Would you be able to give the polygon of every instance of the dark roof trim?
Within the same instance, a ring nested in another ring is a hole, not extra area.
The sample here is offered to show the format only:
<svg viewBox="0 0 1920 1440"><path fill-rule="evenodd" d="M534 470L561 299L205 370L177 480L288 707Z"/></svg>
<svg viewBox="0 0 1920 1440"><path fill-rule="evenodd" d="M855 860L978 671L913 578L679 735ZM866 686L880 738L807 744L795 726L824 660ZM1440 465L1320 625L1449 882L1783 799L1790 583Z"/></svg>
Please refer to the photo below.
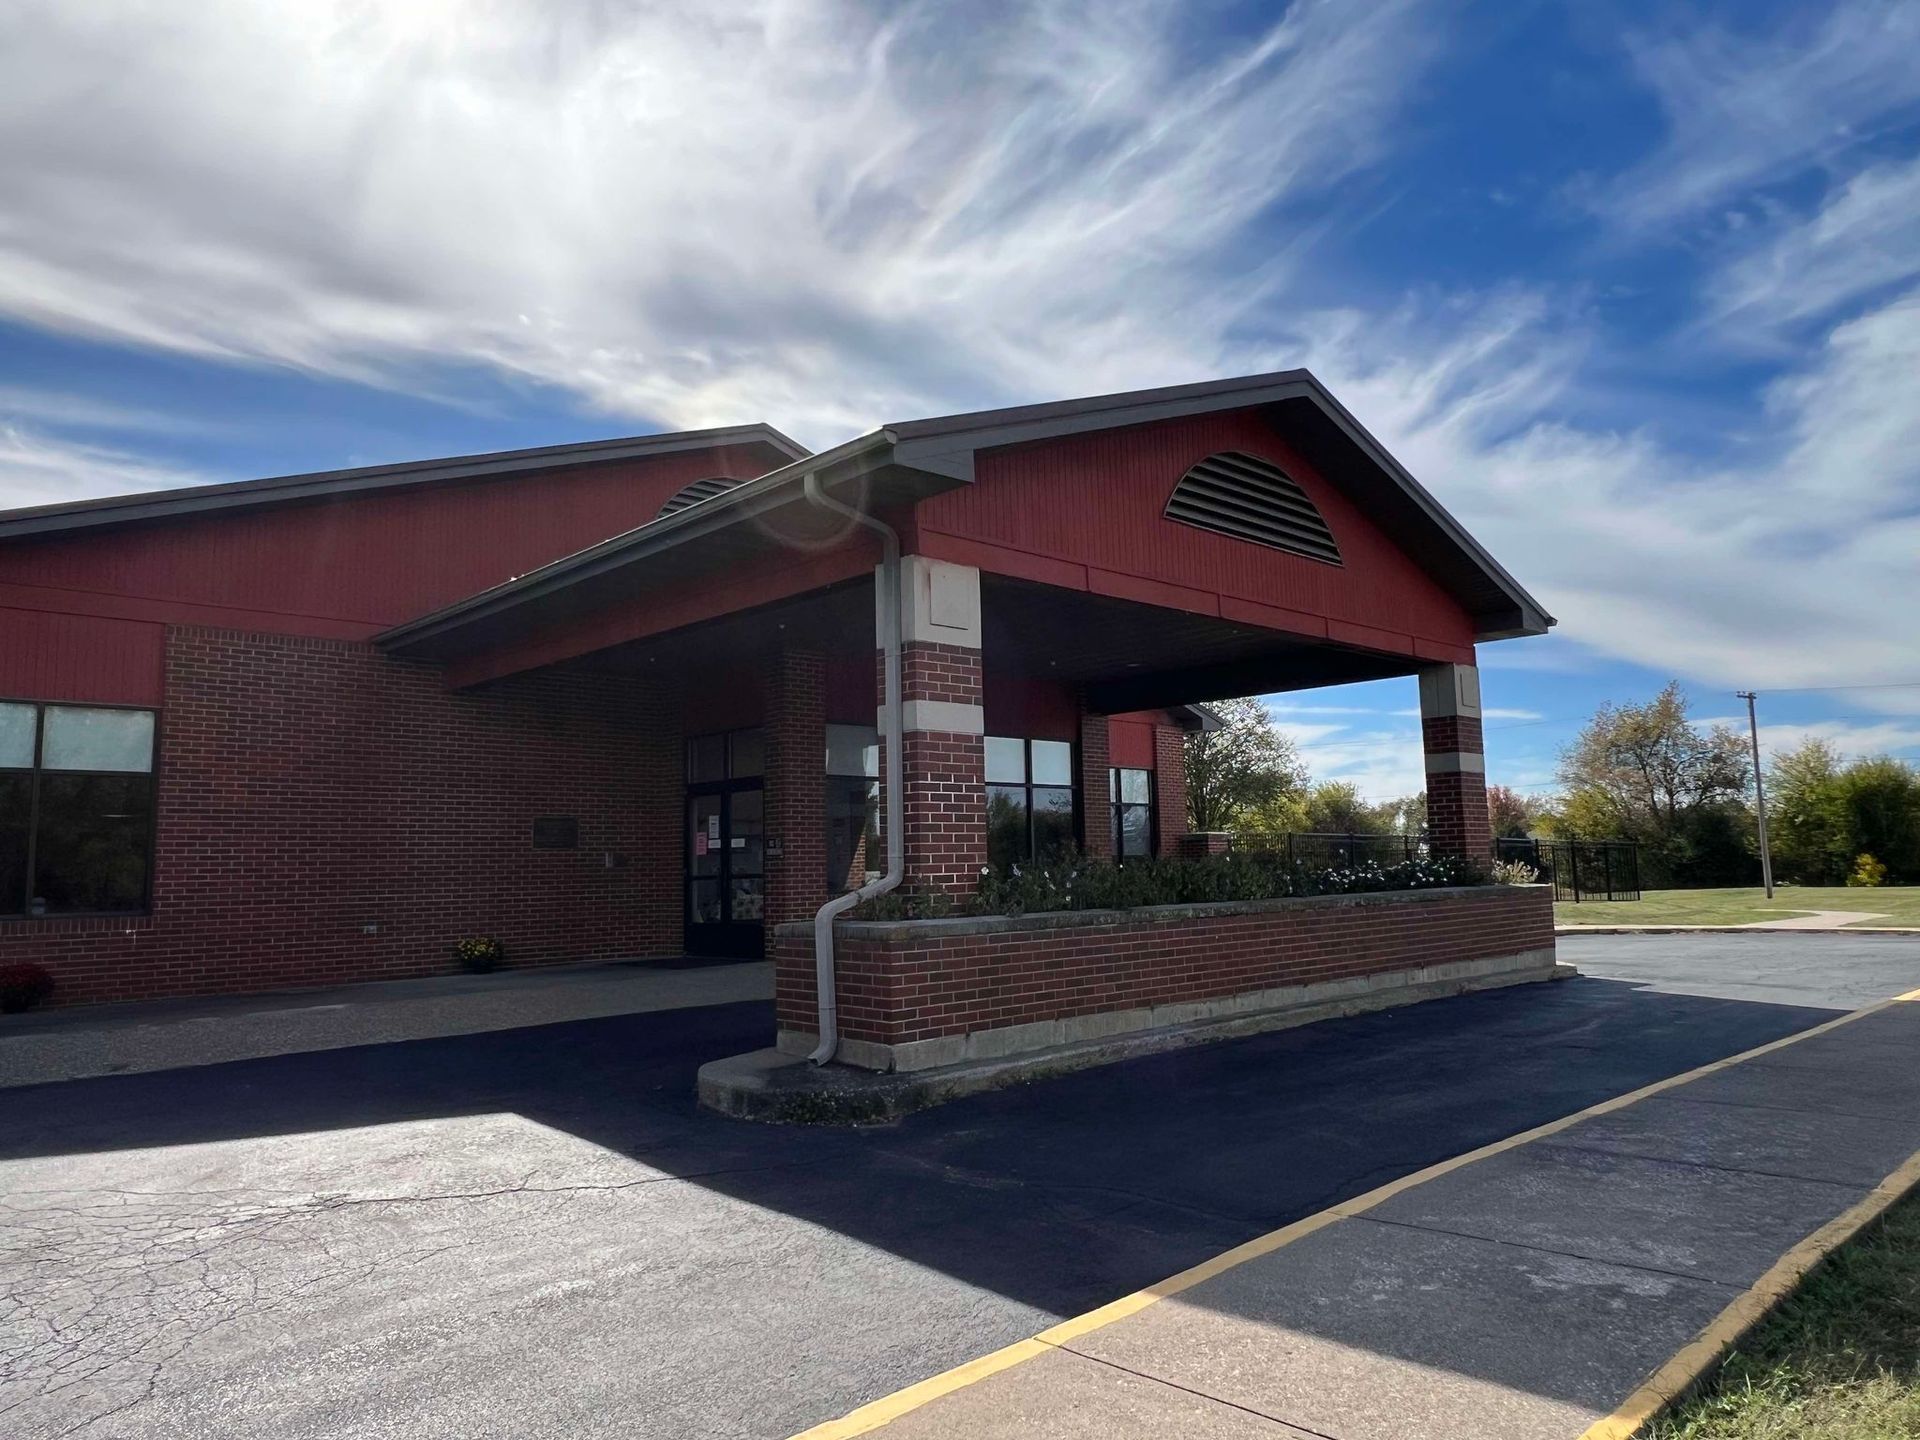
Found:
<svg viewBox="0 0 1920 1440"><path fill-rule="evenodd" d="M604 440L191 487L0 511L0 538L37 535L251 508L303 500L326 499L373 491L513 475L578 465L603 463L733 445L759 444L791 460L807 456L805 448L769 425L754 424Z"/></svg>

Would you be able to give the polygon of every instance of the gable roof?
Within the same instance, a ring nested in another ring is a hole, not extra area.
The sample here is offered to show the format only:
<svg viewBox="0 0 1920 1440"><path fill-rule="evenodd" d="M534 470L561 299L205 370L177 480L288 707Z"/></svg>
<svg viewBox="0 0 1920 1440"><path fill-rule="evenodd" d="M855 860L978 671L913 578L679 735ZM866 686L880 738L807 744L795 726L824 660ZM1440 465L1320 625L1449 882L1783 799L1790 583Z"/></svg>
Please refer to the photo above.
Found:
<svg viewBox="0 0 1920 1440"><path fill-rule="evenodd" d="M775 463L807 457L808 450L769 425L753 424L603 440L195 486L0 511L0 539L92 529L221 512L234 512L299 501L332 499L366 493L497 478L727 446L760 446Z"/></svg>
<svg viewBox="0 0 1920 1440"><path fill-rule="evenodd" d="M1255 409L1269 412L1287 439L1330 481L1359 500L1375 523L1452 593L1475 619L1477 640L1544 634L1555 621L1307 370L1298 370L888 424L819 454L807 457L441 610L389 630L376 639L390 649L426 654L469 652L500 626L549 617L586 598L644 588L647 571L672 556L674 570L683 576L705 552L713 566L750 564L774 542L767 527L744 523L786 506L804 504L802 485L810 473L825 487L858 485L874 508L907 503L973 481L979 451L1220 411Z"/></svg>

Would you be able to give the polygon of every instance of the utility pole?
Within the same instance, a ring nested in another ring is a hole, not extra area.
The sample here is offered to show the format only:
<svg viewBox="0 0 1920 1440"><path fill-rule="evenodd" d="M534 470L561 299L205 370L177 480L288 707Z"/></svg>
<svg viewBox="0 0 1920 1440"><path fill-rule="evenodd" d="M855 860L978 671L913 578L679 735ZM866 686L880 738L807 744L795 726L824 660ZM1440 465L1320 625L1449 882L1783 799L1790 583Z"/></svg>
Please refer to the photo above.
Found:
<svg viewBox="0 0 1920 1440"><path fill-rule="evenodd" d="M1768 835L1765 795L1757 728L1756 704L1757 696L1756 692L1736 692L1737 696L1746 700L1749 713L1751 747L1756 795L1757 837L1766 899L1772 900L1774 892Z"/></svg>

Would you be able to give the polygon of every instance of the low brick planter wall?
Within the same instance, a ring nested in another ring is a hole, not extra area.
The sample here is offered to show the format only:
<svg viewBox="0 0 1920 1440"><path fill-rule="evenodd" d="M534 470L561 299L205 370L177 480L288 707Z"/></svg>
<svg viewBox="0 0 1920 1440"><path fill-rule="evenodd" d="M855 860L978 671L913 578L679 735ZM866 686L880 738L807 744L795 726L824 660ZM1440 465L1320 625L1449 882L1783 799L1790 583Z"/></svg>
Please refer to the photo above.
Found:
<svg viewBox="0 0 1920 1440"><path fill-rule="evenodd" d="M1460 989L1547 977L1554 968L1554 935L1551 887L1481 886L1458 888L1001 917L842 923L835 929L842 1060L875 1070L914 1070L1164 1027L1224 1021L1363 997L1390 1004L1422 986ZM776 926L772 936L780 1049L798 1053L814 1045L817 1013L811 924Z"/></svg>

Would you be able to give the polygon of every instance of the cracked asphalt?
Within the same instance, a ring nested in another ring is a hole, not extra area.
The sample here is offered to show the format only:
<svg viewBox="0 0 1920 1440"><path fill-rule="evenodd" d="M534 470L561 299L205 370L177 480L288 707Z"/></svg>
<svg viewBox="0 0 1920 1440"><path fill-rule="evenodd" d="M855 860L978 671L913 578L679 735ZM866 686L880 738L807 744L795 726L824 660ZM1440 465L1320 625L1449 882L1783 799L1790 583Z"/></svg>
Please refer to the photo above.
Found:
<svg viewBox="0 0 1920 1440"><path fill-rule="evenodd" d="M0 1092L0 1431L9 1437L784 1436L1153 1281L1263 1232L1431 1162L1920 984L1920 945L1883 940L1751 936L1709 956L1696 937L1585 938L1562 947L1584 969L1622 974L1471 996L1132 1062L957 1103L898 1124L854 1132L759 1127L698 1112L691 1099L698 1064L764 1042L769 1007L738 1003L64 1082Z"/></svg>

